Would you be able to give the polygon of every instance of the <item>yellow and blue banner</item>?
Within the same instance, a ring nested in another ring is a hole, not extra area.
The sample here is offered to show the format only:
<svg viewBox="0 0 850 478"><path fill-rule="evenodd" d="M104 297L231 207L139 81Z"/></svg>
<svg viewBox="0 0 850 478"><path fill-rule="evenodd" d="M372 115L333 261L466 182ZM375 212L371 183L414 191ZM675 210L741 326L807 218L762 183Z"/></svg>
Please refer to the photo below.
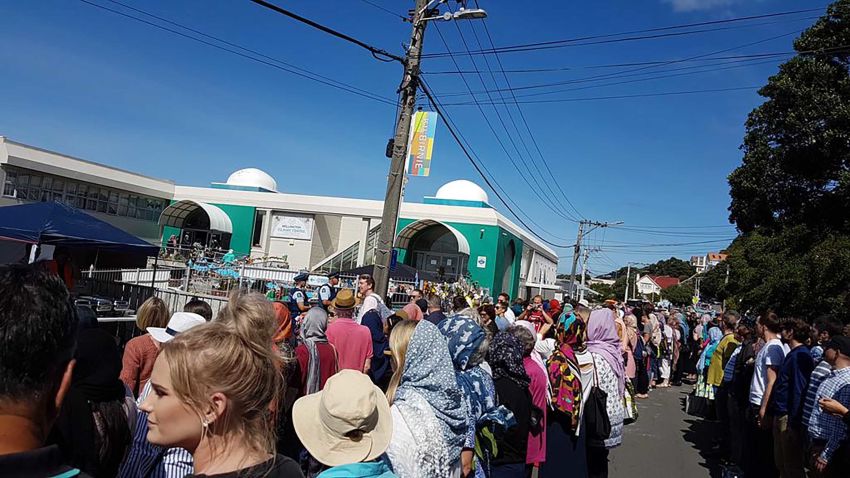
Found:
<svg viewBox="0 0 850 478"><path fill-rule="evenodd" d="M408 174L412 176L429 176L434 140L438 117L436 112L417 111L412 120L410 139L408 145L408 156L407 160L408 170Z"/></svg>

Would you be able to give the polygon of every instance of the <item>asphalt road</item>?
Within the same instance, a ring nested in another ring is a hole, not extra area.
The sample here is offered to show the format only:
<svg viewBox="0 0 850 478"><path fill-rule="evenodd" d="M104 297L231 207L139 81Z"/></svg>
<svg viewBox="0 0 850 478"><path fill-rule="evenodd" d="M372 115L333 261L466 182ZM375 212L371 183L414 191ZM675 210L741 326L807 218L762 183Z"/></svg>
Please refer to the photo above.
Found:
<svg viewBox="0 0 850 478"><path fill-rule="evenodd" d="M716 478L721 474L717 462L708 457L715 423L689 416L682 411L685 395L692 390L692 386L684 385L680 387L652 390L649 398L638 402L639 410L639 417L637 421L625 427L623 444L610 452L609 477L614 478L676 478L680 477L695 478Z"/></svg>

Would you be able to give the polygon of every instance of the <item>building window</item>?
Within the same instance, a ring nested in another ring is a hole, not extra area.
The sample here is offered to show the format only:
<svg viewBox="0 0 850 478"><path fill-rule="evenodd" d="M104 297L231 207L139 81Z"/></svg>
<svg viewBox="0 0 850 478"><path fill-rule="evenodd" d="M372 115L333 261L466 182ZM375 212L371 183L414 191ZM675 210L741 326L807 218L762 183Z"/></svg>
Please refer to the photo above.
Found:
<svg viewBox="0 0 850 478"><path fill-rule="evenodd" d="M252 237L252 247L260 247L262 246L261 242L262 234L265 212L260 211L256 211L255 216L254 227Z"/></svg>
<svg viewBox="0 0 850 478"><path fill-rule="evenodd" d="M5 171L5 178L2 195L24 200L45 202L59 201L80 209L156 222L167 204L165 200L159 198L132 196L127 193L86 183L69 180L59 177L30 172L9 167Z"/></svg>

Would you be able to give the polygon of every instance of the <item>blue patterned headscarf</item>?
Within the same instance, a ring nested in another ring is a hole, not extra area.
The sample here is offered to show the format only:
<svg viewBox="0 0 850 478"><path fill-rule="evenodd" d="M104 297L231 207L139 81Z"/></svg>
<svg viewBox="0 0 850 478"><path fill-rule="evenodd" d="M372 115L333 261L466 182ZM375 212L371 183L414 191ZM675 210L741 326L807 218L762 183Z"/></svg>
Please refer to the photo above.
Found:
<svg viewBox="0 0 850 478"><path fill-rule="evenodd" d="M455 376L453 364L448 348L446 339L435 325L427 321L419 321L409 343L401 379L393 403L410 424L426 423L432 414L436 417L443 440L435 441L435 437L429 436L427 426L411 426L411 430L418 443L425 449L432 448L430 444L447 450L436 458L432 452L429 456L421 456L420 466L428 469L426 476L442 476L460 455L467 431L468 411L463 394Z"/></svg>
<svg viewBox="0 0 850 478"><path fill-rule="evenodd" d="M472 319L457 315L444 320L439 324L439 328L448 341L448 349L454 365L457 381L463 390L471 416L477 430L490 423L503 427L509 426L513 421L513 414L506 408L502 406L497 406L493 390L492 378L480 366L480 362L472 363L471 358L480 348L486 337L484 330Z"/></svg>
<svg viewBox="0 0 850 478"><path fill-rule="evenodd" d="M723 336L722 331L717 327L712 327L708 332L709 342L703 351L697 366L698 366L698 371L701 372L710 365L712 355L717 348Z"/></svg>

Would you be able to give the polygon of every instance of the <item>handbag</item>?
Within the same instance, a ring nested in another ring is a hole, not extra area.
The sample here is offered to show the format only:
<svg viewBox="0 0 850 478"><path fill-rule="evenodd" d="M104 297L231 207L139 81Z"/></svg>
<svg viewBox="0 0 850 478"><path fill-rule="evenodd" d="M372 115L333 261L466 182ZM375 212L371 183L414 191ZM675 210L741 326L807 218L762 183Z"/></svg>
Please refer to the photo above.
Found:
<svg viewBox="0 0 850 478"><path fill-rule="evenodd" d="M585 421L587 446L604 447L604 441L609 438L611 431L611 425L610 418L607 411L607 400L608 394L598 386L598 376L594 360L593 366L594 370L594 382L589 394L588 399L584 406L584 417Z"/></svg>
<svg viewBox="0 0 850 478"><path fill-rule="evenodd" d="M624 405L625 417L624 424L634 423L638 417L638 412L636 400L634 399L635 391L633 384L630 380L626 380L626 390L624 396Z"/></svg>

